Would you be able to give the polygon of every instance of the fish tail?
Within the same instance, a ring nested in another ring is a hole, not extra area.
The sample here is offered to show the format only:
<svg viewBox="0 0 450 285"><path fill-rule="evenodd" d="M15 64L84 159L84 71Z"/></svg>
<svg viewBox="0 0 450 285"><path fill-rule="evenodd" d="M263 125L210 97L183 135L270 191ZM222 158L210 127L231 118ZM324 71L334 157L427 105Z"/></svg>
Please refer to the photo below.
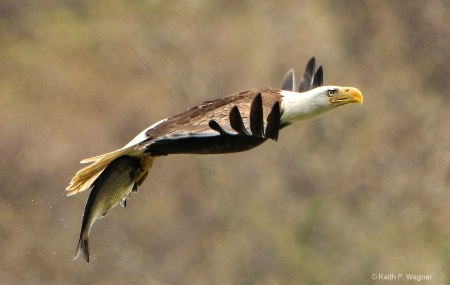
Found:
<svg viewBox="0 0 450 285"><path fill-rule="evenodd" d="M89 242L88 238L86 238L80 237L80 239L78 245L77 250L73 259L75 260L76 259L79 257L81 253L83 254L83 258L89 263Z"/></svg>

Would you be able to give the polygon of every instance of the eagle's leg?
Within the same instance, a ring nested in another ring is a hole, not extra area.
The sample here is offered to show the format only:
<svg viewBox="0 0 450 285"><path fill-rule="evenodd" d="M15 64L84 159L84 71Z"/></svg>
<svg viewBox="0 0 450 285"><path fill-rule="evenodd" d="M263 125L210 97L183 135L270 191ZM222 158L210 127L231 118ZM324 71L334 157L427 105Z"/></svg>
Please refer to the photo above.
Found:
<svg viewBox="0 0 450 285"><path fill-rule="evenodd" d="M135 180L135 184L133 188L133 191L137 192L137 187L142 185L143 181L144 182L148 175L148 173L152 167L154 159L153 155L147 154L146 154L141 158L140 162L140 166L141 166L134 179Z"/></svg>

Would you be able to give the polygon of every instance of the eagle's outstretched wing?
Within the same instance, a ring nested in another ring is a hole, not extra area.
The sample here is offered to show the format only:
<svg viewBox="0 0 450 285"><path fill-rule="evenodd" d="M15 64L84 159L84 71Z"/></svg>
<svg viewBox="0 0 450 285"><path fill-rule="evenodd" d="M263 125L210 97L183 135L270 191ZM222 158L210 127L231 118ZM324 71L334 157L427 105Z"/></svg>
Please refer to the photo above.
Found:
<svg viewBox="0 0 450 285"><path fill-rule="evenodd" d="M201 154L224 153L243 151L255 147L269 138L276 140L280 127L281 107L280 103L281 97L279 90L263 89L254 89L237 93L227 97L211 101L207 101L180 114L164 120L141 133L141 143L137 144L135 148L144 150L155 156L176 153L197 153Z"/></svg>

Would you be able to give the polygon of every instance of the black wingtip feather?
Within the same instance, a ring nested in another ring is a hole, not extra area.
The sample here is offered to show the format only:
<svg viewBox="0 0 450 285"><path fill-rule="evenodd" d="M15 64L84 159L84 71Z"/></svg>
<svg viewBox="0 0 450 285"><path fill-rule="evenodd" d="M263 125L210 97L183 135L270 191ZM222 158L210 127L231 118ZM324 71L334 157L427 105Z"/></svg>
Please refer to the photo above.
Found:
<svg viewBox="0 0 450 285"><path fill-rule="evenodd" d="M286 74L284 77L281 88L281 90L290 91L295 91L295 74L294 69L290 69Z"/></svg>
<svg viewBox="0 0 450 285"><path fill-rule="evenodd" d="M315 57L312 57L308 62L305 69L301 82L299 86L299 92L303 92L307 91L311 89L311 85L314 77L315 65Z"/></svg>
<svg viewBox="0 0 450 285"><path fill-rule="evenodd" d="M317 87L319 87L323 85L323 70L322 66L319 66L319 67L316 72L315 72L313 81L311 89L313 89Z"/></svg>
<svg viewBox="0 0 450 285"><path fill-rule="evenodd" d="M252 103L250 109L250 128L252 135L260 137L262 137L264 131L263 112L262 97L261 93L258 93Z"/></svg>
<svg viewBox="0 0 450 285"><path fill-rule="evenodd" d="M220 133L220 135L224 135L228 133L214 120L211 120L209 123L209 127L214 130Z"/></svg>
<svg viewBox="0 0 450 285"><path fill-rule="evenodd" d="M280 116L281 118L280 103L276 102L272 108L271 112L270 113L267 118L267 124L266 129L265 136L274 140L277 141L280 127Z"/></svg>
<svg viewBox="0 0 450 285"><path fill-rule="evenodd" d="M239 110L237 106L234 106L231 110L229 116L230 120L230 124L233 129L240 134L250 135L246 129L244 125L242 117Z"/></svg>

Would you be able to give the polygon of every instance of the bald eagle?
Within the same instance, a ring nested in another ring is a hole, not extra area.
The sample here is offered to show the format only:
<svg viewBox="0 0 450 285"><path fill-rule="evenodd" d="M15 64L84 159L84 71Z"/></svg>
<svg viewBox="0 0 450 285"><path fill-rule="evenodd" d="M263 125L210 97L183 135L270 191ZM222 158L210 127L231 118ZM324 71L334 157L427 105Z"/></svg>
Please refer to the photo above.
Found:
<svg viewBox="0 0 450 285"><path fill-rule="evenodd" d="M267 88L246 90L218 99L206 101L179 114L162 120L148 127L122 148L106 154L82 160L81 163L92 163L77 172L66 189L69 196L93 187L85 209L76 257L83 251L85 259L89 262L88 235L92 223L121 201L125 207L126 198L142 184L151 168L156 157L172 154L210 154L229 153L245 151L256 147L269 139L278 140L279 130L297 121L313 118L350 103L363 103L362 93L354 87L323 86L323 67L315 68L314 56L307 64L298 89L296 92L295 74L292 68L285 76L280 90Z"/></svg>

